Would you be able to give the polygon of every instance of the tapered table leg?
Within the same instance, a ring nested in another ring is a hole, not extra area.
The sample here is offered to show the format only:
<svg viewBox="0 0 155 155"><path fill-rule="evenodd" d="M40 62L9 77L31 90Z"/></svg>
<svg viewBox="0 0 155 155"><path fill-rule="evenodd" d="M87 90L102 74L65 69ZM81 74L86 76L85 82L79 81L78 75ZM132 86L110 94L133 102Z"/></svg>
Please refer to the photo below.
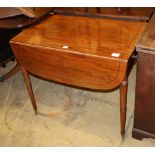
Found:
<svg viewBox="0 0 155 155"><path fill-rule="evenodd" d="M123 80L125 81L122 81L120 88L120 115L121 129L121 135L124 136L125 135L125 131L126 117L127 102L127 94L128 84L128 80Z"/></svg>
<svg viewBox="0 0 155 155"><path fill-rule="evenodd" d="M35 112L36 115L37 113L37 107L33 92L31 82L30 80L28 71L22 66L20 66L21 70L25 83L26 86L31 100L33 108Z"/></svg>
<svg viewBox="0 0 155 155"><path fill-rule="evenodd" d="M8 73L6 74L1 77L0 78L0 82L4 82L2 81L6 80L14 75L18 72L20 71L20 67L18 62L15 67Z"/></svg>

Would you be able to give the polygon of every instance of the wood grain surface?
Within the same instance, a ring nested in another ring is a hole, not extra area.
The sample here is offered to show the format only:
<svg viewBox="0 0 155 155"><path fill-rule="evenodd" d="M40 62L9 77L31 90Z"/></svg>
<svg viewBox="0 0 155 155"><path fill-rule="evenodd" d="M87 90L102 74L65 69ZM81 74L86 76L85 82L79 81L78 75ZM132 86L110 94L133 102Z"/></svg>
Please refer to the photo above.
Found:
<svg viewBox="0 0 155 155"><path fill-rule="evenodd" d="M144 29L146 24L142 22L120 21L113 20L107 19L97 19L78 17L68 17L60 15L55 15L49 17L41 23L30 28L21 33L10 41L14 52L19 63L23 65L28 71L39 76L52 80L77 86L95 89L111 89L118 86L123 80L126 74L126 70L129 58L130 58L134 50L137 39ZM120 55L117 57L113 57L112 54L117 53ZM65 49L64 50L64 46L69 48Z"/></svg>

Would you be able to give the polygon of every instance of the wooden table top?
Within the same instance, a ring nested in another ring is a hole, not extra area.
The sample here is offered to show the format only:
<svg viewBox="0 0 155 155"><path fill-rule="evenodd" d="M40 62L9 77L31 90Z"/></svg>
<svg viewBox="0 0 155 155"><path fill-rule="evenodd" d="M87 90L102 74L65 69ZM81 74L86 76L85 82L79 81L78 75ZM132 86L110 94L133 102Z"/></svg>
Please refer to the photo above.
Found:
<svg viewBox="0 0 155 155"><path fill-rule="evenodd" d="M139 39L137 45L136 44L137 49L139 52L143 52L148 53L155 54L155 12L152 17L145 30Z"/></svg>
<svg viewBox="0 0 155 155"><path fill-rule="evenodd" d="M78 17L68 16L68 17L60 15L54 15L49 17L45 20L39 24L27 29L15 37L12 41L27 44L45 47L46 48L51 48L67 52L72 52L84 55L100 56L120 59L127 60L130 56L134 50L137 39L144 29L147 24L142 22L122 21L106 19L102 19ZM113 57L112 54L115 53L120 53L119 57Z"/></svg>
<svg viewBox="0 0 155 155"><path fill-rule="evenodd" d="M17 29L27 27L35 23L39 22L45 18L47 15L48 17L48 11L47 13L43 15L36 18L30 18L24 15L19 15L11 17L4 18L0 18L0 29L8 30L9 29Z"/></svg>
<svg viewBox="0 0 155 155"><path fill-rule="evenodd" d="M17 9L13 7L0 7L0 19L11 17L18 16L16 15L21 15L22 13Z"/></svg>
<svg viewBox="0 0 155 155"><path fill-rule="evenodd" d="M154 10L154 8L148 7L149 8L143 7L122 7L124 8L118 7L120 8L116 7L57 7L59 8L55 8L54 11L55 12L59 14L73 15L77 15L84 16L82 15L91 16L95 16L111 18L121 18L133 20L148 21L150 18Z"/></svg>
<svg viewBox="0 0 155 155"><path fill-rule="evenodd" d="M17 15L19 16L5 18L1 19L0 20L0 29L16 29L25 27L31 25L31 24L36 22L37 20L38 22L38 19L32 18L30 18L24 15Z"/></svg>

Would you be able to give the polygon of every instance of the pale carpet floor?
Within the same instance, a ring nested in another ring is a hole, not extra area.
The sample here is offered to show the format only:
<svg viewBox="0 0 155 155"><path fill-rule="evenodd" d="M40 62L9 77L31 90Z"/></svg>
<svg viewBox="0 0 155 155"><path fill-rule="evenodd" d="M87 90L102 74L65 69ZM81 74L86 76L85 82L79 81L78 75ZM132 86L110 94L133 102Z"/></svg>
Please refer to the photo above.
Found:
<svg viewBox="0 0 155 155"><path fill-rule="evenodd" d="M133 124L135 85L136 66L134 66L129 78L128 102L127 115L126 135L123 142L120 135L119 108L119 90L108 93L86 91L48 82L31 76L35 98L37 102L39 114L35 115L21 75L20 73L0 84L0 146L155 146L155 139L144 139L140 141L133 139L131 135ZM16 63L10 62L5 69L0 68L0 75L6 73Z"/></svg>

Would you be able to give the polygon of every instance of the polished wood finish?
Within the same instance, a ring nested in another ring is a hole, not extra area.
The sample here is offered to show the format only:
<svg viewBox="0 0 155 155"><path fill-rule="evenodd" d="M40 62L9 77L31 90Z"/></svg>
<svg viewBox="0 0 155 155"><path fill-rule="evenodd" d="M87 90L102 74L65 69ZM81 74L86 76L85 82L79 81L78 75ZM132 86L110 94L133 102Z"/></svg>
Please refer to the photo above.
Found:
<svg viewBox="0 0 155 155"><path fill-rule="evenodd" d="M144 29L147 24L142 22L120 21L105 19L89 18L57 15L54 15L49 17L41 23L30 28L21 33L11 40L11 46L16 57L21 66L28 72L49 80L52 80L63 83L86 88L106 90L115 88L121 85L121 132L123 136L125 132L126 103L127 83L127 79L126 77L128 68L129 60L133 54L137 39ZM117 57L113 57L116 53L120 55ZM27 83L29 83L28 79ZM29 90L29 92L33 92Z"/></svg>
<svg viewBox="0 0 155 155"><path fill-rule="evenodd" d="M148 8L138 7L140 8L132 7L123 7L125 8L117 7L87 7L89 8L83 7L71 7L73 8L67 7L59 8L61 7L59 7L54 9L54 12L60 14L72 15L85 16L99 17L110 18L124 19L131 20L145 21L149 21L150 18L154 10L154 8Z"/></svg>
<svg viewBox="0 0 155 155"><path fill-rule="evenodd" d="M124 78L126 71L128 60L131 56L134 50L135 44L138 37L145 28L145 23L139 22L116 21L105 19L97 19L77 17L68 17L59 15L55 15L50 17L46 20L32 28L26 30L11 41L14 44L13 49L17 59L24 67L32 73L48 79L54 78L53 80L74 85L88 88L99 89L111 89L120 85ZM118 57L113 57L112 54L114 53L118 53L121 55ZM69 49L64 49L62 48L67 45ZM48 63L44 63L45 59ZM68 24L73 23L70 25Z"/></svg>
<svg viewBox="0 0 155 155"><path fill-rule="evenodd" d="M31 100L33 107L33 108L35 112L36 115L37 113L37 107L33 92L31 83L29 75L27 70L21 65L21 67L20 65L21 70L25 83L26 86Z"/></svg>
<svg viewBox="0 0 155 155"><path fill-rule="evenodd" d="M120 87L120 114L121 128L121 134L124 135L125 133L125 128L126 118L127 104L127 96L128 84L128 80L126 79L124 79L121 84Z"/></svg>
<svg viewBox="0 0 155 155"><path fill-rule="evenodd" d="M42 16L38 18L30 18L24 15L20 15L18 16L12 17L1 19L0 20L0 29L8 29L6 30L11 29L17 29L27 27L36 22L38 22L43 18L46 16Z"/></svg>
<svg viewBox="0 0 155 155"><path fill-rule="evenodd" d="M139 139L148 138L155 138L155 93L154 95L155 89L155 39L155 29L154 31L155 25L155 14L154 14L144 32L140 38L136 47L138 52L137 76L136 88L135 107L134 124L132 134L133 138Z"/></svg>

